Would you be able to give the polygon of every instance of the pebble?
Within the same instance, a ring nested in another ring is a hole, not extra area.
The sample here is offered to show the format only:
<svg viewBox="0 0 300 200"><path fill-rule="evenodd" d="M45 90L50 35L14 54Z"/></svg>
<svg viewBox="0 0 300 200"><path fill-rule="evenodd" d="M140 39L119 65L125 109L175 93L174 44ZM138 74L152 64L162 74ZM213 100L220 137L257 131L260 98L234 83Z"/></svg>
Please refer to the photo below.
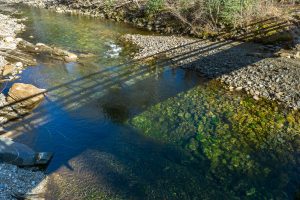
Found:
<svg viewBox="0 0 300 200"><path fill-rule="evenodd" d="M253 99L258 101L259 100L261 99L256 95L252 97L254 98Z"/></svg>
<svg viewBox="0 0 300 200"><path fill-rule="evenodd" d="M15 63L15 66L19 68L22 68L23 67L23 63L22 62L19 62Z"/></svg>
<svg viewBox="0 0 300 200"><path fill-rule="evenodd" d="M238 87L237 86L236 91L240 91L244 88L242 87Z"/></svg>

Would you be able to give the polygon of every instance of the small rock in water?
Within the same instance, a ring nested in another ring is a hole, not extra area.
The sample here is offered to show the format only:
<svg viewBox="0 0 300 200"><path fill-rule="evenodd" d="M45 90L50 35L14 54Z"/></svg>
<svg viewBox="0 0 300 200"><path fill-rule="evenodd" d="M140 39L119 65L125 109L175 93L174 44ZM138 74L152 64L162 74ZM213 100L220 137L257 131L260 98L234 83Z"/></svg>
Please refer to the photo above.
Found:
<svg viewBox="0 0 300 200"><path fill-rule="evenodd" d="M76 62L78 58L78 56L77 55L72 53L67 53L69 54L65 56L64 59L66 62Z"/></svg>
<svg viewBox="0 0 300 200"><path fill-rule="evenodd" d="M37 43L36 45L37 47L46 46L45 44L41 43Z"/></svg>

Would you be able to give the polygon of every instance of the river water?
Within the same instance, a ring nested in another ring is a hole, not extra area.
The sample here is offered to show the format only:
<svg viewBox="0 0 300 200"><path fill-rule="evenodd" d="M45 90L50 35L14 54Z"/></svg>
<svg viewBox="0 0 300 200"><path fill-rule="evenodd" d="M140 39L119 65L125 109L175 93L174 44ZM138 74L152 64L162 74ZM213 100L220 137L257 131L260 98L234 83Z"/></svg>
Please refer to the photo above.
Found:
<svg viewBox="0 0 300 200"><path fill-rule="evenodd" d="M167 63L145 64L130 62L133 49L122 45L118 39L120 35L127 33L150 34L123 24L81 16L55 13L47 10L22 8L22 17L27 17L27 30L21 36L34 43L40 42L64 48L77 53L94 53L94 57L82 59L80 63L65 63L38 55L38 66L28 67L17 82L29 83L42 88L50 89L45 101L39 108L21 122L9 123L6 128L15 131L16 140L24 142L36 150L53 152L54 156L47 170L49 177L47 199L229 199L293 199L299 190L300 182L299 144L300 124L299 112L284 110L275 103L262 101L258 102L240 93L232 93L225 90L215 80L207 80L195 72L170 67Z"/></svg>

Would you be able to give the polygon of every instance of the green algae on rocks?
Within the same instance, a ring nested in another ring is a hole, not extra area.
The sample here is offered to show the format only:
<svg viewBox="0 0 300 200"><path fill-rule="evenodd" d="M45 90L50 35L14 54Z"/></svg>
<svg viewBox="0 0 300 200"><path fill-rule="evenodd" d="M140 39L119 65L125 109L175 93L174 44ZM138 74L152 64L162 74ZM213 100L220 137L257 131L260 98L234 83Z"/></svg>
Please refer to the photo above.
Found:
<svg viewBox="0 0 300 200"><path fill-rule="evenodd" d="M285 199L291 197L298 189L296 184L300 177L297 168L299 164L299 152L300 132L300 116L299 111L285 110L273 102L257 101L250 97L233 95L222 90L210 83L206 86L199 86L187 91L154 106L148 110L132 119L130 123L146 135L166 143L171 143L189 152L191 161L209 162L209 169L205 172L208 179L218 179L220 185L226 188L231 195L236 197L240 195L255 198L274 198Z"/></svg>

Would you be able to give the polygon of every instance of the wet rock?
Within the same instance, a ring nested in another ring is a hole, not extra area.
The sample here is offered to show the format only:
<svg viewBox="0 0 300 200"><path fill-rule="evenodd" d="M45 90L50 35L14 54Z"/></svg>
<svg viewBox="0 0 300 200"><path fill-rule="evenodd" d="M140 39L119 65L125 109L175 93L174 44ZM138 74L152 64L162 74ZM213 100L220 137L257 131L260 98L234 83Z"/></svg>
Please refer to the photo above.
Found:
<svg viewBox="0 0 300 200"><path fill-rule="evenodd" d="M46 91L43 89L41 89L29 84L17 83L15 83L9 90L7 99L8 103L17 103L18 107L24 108L25 109L32 110L36 108L44 99L44 95L42 93Z"/></svg>
<svg viewBox="0 0 300 200"><path fill-rule="evenodd" d="M41 47L48 46L43 43L37 43L36 45L37 47Z"/></svg>
<svg viewBox="0 0 300 200"><path fill-rule="evenodd" d="M41 43L38 43L34 46L36 47L38 52L42 52L52 54L54 50L55 49L45 44Z"/></svg>
<svg viewBox="0 0 300 200"><path fill-rule="evenodd" d="M67 53L67 54L68 55L64 56L64 60L67 62L76 62L78 60L78 56L75 54L71 53Z"/></svg>
<svg viewBox="0 0 300 200"><path fill-rule="evenodd" d="M79 53L78 59L82 59L95 57L97 55L90 53L81 53L80 55Z"/></svg>

